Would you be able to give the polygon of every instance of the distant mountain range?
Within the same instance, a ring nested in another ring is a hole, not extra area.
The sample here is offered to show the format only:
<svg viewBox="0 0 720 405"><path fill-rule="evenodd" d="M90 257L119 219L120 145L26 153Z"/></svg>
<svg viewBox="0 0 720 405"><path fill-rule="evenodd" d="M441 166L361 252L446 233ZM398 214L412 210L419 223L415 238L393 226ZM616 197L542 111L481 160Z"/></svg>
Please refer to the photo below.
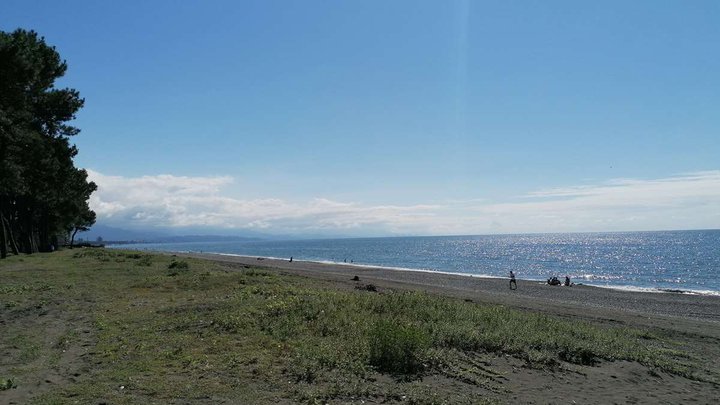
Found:
<svg viewBox="0 0 720 405"><path fill-rule="evenodd" d="M110 241L149 241L158 239L167 236L159 232L131 230L116 228L100 224L97 224L92 226L90 230L85 232L79 232L76 237L76 239L82 239L88 241L94 241L99 238Z"/></svg>
<svg viewBox="0 0 720 405"><path fill-rule="evenodd" d="M205 242L238 241L267 240L287 240L341 238L348 236L342 235L300 234L267 234L255 231L240 229L205 228L197 227L150 229L125 229L111 226L101 223L96 223L89 231L77 233L76 240L96 242L100 238L106 242L127 242L160 243Z"/></svg>
<svg viewBox="0 0 720 405"><path fill-rule="evenodd" d="M75 239L89 241L97 241L100 237L103 241L128 242L167 243L196 242L213 241L238 241L259 240L266 239L256 236L232 235L200 234L185 235L171 234L167 232L152 230L132 230L117 228L101 224L95 224L89 231L78 233Z"/></svg>

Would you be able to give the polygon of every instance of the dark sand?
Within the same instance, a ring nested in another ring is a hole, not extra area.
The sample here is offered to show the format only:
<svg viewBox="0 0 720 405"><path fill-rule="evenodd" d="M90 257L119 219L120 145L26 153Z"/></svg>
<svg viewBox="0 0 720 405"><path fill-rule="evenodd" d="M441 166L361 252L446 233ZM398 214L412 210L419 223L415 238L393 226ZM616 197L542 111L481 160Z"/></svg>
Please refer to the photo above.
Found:
<svg viewBox="0 0 720 405"><path fill-rule="evenodd" d="M670 293L637 292L578 285L569 287L548 285L537 281L518 280L518 290L509 290L509 280L414 271L407 271L339 264L277 260L264 258L195 253L176 254L223 263L229 269L241 269L248 265L262 267L275 271L305 276L341 289L351 289L369 284L375 285L380 290L418 290L483 303L496 304L573 319L578 319L600 324L648 329L680 344L709 367L716 370L720 357L720 297ZM506 403L570 404L577 403L603 404L608 403L676 404L685 403L717 404L720 398L720 385L709 382L695 381L648 368L640 364L622 361L604 362L596 366L572 366L562 370L539 370L526 367L521 361L508 356L489 355L488 364L505 376L502 384L507 392L499 397L491 393L476 392L480 395L489 395ZM436 375L423 379L423 384L434 385L454 384ZM352 281L353 276L358 276L360 281Z"/></svg>

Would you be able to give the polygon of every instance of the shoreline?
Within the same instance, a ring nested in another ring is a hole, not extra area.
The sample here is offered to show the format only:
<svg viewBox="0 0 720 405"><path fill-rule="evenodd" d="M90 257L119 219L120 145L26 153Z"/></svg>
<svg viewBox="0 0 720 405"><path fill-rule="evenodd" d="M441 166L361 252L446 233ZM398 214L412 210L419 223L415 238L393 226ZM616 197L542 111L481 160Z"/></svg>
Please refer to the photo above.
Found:
<svg viewBox="0 0 720 405"><path fill-rule="evenodd" d="M602 321L603 322L636 324L649 327L659 327L703 333L707 331L720 339L720 296L623 290L586 285L575 285L571 287L549 286L542 282L518 279L519 290L508 290L508 278L495 278L430 271L400 270L346 263L334 264L309 261L280 259L229 254L156 251L161 254L202 259L224 264L261 267L339 284L344 288L354 288L359 285L372 284L382 289L414 290L460 298L482 303L497 304L560 316ZM358 276L360 281L352 281L353 276Z"/></svg>
<svg viewBox="0 0 720 405"><path fill-rule="evenodd" d="M400 271L440 274L484 279L509 280L508 277L485 274L478 274L454 272L440 270L412 268L355 263L338 262L327 260L313 260L293 259L293 261L309 263L354 267L383 270ZM646 293L683 294L701 296L720 296L720 291L707 290L678 289L658 287L640 287L628 285L601 285L577 282L573 282L572 286L584 286L596 288L604 288L613 290ZM182 253L203 253L224 256L234 256L251 259L259 258L283 261L288 259L269 256L253 256L227 253L217 252L201 252L187 251ZM545 285L547 280L537 279L529 279L517 278L518 281L527 282L535 282ZM557 287L565 287L563 284Z"/></svg>
<svg viewBox="0 0 720 405"><path fill-rule="evenodd" d="M330 260L315 260L293 259L294 262L298 262L322 265L339 266L350 268L354 267L371 269L439 274L484 279L509 280L508 277L485 274L478 274L454 272L441 270L412 268L356 263L338 262ZM630 285L601 285L588 283L584 282L574 282L573 286L580 286L630 292L658 294L673 294L688 295L704 297L720 297L720 291L710 290L700 290L665 287L642 287ZM288 261L288 258L275 257L271 256L254 256L230 253L218 252L189 251L149 250L131 249L163 254L202 254L235 257L247 259L255 259L260 258L264 260ZM528 282L536 282L544 285L546 280L542 279L528 279L518 278L517 281ZM123 249L122 245L111 245L111 248Z"/></svg>

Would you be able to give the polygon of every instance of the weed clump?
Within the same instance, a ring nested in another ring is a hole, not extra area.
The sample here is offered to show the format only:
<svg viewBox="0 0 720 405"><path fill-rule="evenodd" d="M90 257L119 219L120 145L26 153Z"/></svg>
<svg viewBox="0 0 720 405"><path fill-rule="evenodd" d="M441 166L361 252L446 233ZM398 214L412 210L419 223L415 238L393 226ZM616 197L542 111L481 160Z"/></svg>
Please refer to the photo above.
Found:
<svg viewBox="0 0 720 405"><path fill-rule="evenodd" d="M189 268L189 264L185 261L177 261L173 260L169 265L168 268L171 269L177 269L181 270L182 269L187 269Z"/></svg>
<svg viewBox="0 0 720 405"><path fill-rule="evenodd" d="M0 379L0 391L8 390L17 387L13 379Z"/></svg>
<svg viewBox="0 0 720 405"><path fill-rule="evenodd" d="M189 269L189 264L185 261L179 261L173 260L168 266L168 275L171 276L176 276L182 272L188 271Z"/></svg>
<svg viewBox="0 0 720 405"><path fill-rule="evenodd" d="M148 267L152 264L152 260L151 256L147 255L145 255L140 258L140 259L137 260L136 264L140 266L143 266Z"/></svg>
<svg viewBox="0 0 720 405"><path fill-rule="evenodd" d="M415 374L423 370L422 362L425 357L430 344L429 336L423 331L411 325L406 325L384 320L378 320L369 332L369 363L379 371L397 374Z"/></svg>
<svg viewBox="0 0 720 405"><path fill-rule="evenodd" d="M368 284L363 286L361 285L355 286L355 289L360 290L372 292L376 292L378 291L377 287L373 284Z"/></svg>

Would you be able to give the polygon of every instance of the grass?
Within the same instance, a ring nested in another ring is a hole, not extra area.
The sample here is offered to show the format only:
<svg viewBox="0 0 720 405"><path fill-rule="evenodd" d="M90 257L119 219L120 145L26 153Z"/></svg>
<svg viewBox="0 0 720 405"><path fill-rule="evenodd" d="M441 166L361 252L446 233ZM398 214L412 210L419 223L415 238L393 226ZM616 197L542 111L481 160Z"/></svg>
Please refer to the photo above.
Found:
<svg viewBox="0 0 720 405"><path fill-rule="evenodd" d="M295 402L320 403L369 399L392 402L427 403L494 402L502 388L496 381L500 375L485 364L486 356L510 356L533 368L561 368L573 365L590 366L604 361L625 360L638 362L652 369L692 378L717 380L715 370L708 370L680 346L647 331L564 320L500 306L488 306L416 292L382 292L342 290L307 279L254 268L231 270L211 262L105 249L78 249L50 254L14 257L1 263L0 314L9 321L7 331L0 336L0 348L12 347L10 359L0 368L4 381L19 387L39 369L75 370L78 378L34 398L35 403L165 403L181 400L215 402ZM26 322L44 311L63 319L54 326ZM60 355L86 341L87 355L69 362ZM423 384L423 377L440 376L456 383L431 387ZM470 388L458 391L457 383Z"/></svg>
<svg viewBox="0 0 720 405"><path fill-rule="evenodd" d="M16 385L12 379L6 379L0 378L0 391L8 390L16 387Z"/></svg>
<svg viewBox="0 0 720 405"><path fill-rule="evenodd" d="M185 261L179 261L173 260L168 266L168 270L167 274L170 276L176 276L183 272L188 271L189 269L189 264Z"/></svg>

